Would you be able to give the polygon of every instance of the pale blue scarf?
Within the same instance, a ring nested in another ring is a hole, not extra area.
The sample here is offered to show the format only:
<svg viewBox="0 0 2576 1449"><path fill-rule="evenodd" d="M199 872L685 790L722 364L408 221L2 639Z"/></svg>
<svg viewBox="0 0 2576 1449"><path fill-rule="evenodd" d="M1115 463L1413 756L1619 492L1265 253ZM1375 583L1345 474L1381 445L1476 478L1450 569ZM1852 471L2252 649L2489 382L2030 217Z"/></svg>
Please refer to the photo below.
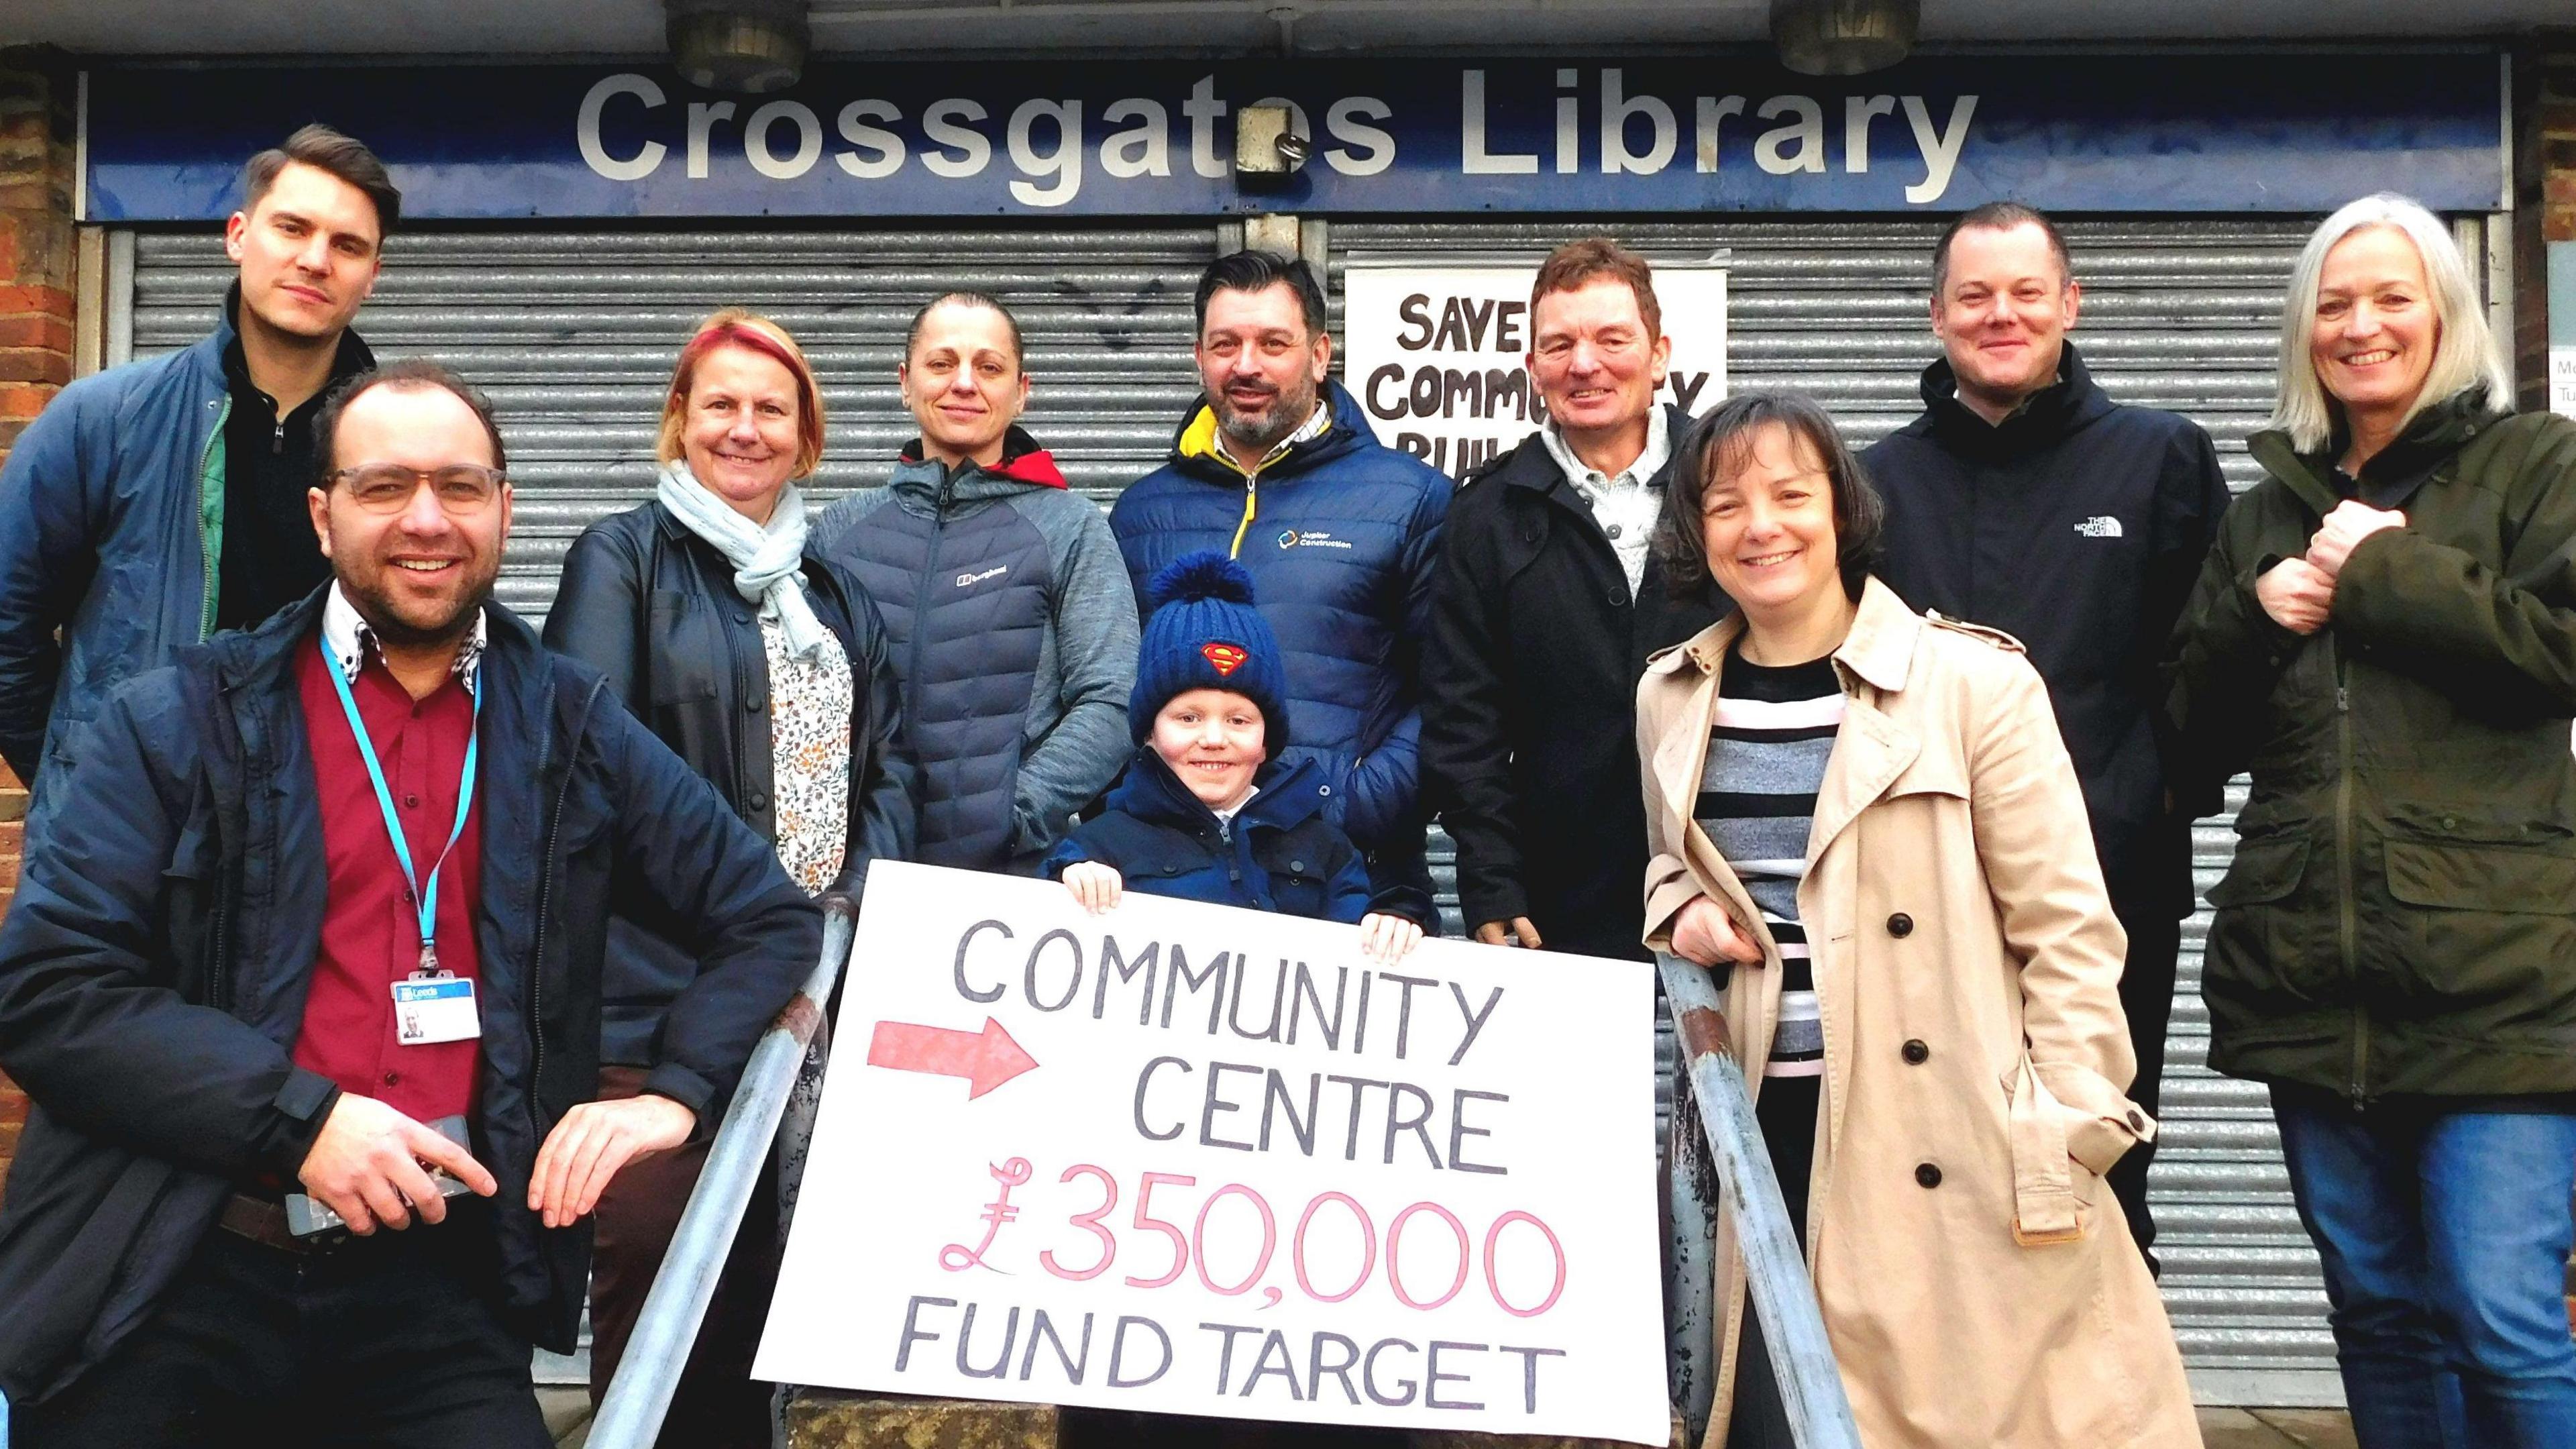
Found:
<svg viewBox="0 0 2576 1449"><path fill-rule="evenodd" d="M734 586L743 599L760 605L760 618L779 623L790 656L804 659L834 641L805 596L800 564L807 535L807 515L801 492L792 482L784 486L766 526L756 525L695 479L683 460L674 460L662 469L656 499L692 532L718 550L734 569Z"/></svg>

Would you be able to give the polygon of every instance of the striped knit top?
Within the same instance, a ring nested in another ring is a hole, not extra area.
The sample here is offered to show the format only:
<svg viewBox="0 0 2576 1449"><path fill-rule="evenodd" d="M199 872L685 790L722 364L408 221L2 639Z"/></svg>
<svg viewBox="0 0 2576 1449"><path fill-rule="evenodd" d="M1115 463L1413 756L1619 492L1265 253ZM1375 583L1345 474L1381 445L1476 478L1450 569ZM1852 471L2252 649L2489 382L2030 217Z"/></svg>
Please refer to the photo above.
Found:
<svg viewBox="0 0 2576 1449"><path fill-rule="evenodd" d="M1829 657L1787 667L1764 667L1744 660L1739 645L1726 660L1694 817L1748 891L1781 951L1783 978L1777 1025L1764 1075L1771 1077L1821 1076L1824 1044L1808 949L1797 903L1816 800L1844 713L1844 698Z"/></svg>

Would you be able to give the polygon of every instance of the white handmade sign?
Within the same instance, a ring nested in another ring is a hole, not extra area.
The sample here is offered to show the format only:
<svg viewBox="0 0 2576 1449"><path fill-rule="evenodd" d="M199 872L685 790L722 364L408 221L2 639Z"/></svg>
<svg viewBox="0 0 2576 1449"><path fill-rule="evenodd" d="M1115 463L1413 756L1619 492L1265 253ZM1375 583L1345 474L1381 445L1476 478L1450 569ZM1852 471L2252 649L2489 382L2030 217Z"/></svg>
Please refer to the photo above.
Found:
<svg viewBox="0 0 2576 1449"><path fill-rule="evenodd" d="M883 862L871 871L802 1192L756 1376L840 1388L1250 1418L1666 1441L1667 1425L1652 1126L1653 998L1648 966L1431 940L1390 968L1360 954L1357 928L1129 893L1112 913L1088 916L1054 883Z"/></svg>
<svg viewBox="0 0 2576 1449"><path fill-rule="evenodd" d="M1344 384L1357 397L1378 440L1458 477L1516 444L1543 425L1547 413L1524 364L1532 345L1531 289L1537 265L1382 265L1354 262L1345 270ZM1655 263L1653 272L1664 332L1673 346L1661 398L1696 416L1726 396L1726 269L1723 263Z"/></svg>

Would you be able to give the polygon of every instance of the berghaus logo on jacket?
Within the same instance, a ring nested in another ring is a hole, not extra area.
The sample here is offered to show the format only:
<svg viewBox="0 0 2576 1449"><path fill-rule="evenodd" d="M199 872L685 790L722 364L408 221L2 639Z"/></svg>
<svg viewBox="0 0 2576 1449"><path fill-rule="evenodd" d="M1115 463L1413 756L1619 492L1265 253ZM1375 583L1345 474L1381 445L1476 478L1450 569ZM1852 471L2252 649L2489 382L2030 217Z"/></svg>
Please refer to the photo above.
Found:
<svg viewBox="0 0 2576 1449"><path fill-rule="evenodd" d="M962 589L1007 574L1010 565L1004 564L978 573L960 573L955 580L955 587Z"/></svg>

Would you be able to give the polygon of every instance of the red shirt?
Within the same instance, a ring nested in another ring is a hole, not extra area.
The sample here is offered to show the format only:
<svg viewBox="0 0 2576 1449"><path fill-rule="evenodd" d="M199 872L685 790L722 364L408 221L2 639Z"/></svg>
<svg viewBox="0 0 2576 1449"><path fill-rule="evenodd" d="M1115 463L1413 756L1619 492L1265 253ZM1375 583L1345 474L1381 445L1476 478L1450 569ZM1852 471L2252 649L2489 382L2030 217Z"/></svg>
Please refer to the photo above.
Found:
<svg viewBox="0 0 2576 1449"><path fill-rule="evenodd" d="M421 941L415 907L367 769L327 670L333 668L309 635L298 650L298 684L319 794L328 888L317 959L293 1056L297 1064L336 1081L345 1091L378 1098L422 1123L467 1112L475 1097L479 1040L405 1046L399 1042L391 987L418 968ZM473 699L455 676L416 703L369 648L351 690L401 819L415 868L425 874L438 859L453 826L463 763L473 727ZM480 804L476 804L439 875L435 938L439 965L461 979L478 976L478 948L474 925L480 901Z"/></svg>

